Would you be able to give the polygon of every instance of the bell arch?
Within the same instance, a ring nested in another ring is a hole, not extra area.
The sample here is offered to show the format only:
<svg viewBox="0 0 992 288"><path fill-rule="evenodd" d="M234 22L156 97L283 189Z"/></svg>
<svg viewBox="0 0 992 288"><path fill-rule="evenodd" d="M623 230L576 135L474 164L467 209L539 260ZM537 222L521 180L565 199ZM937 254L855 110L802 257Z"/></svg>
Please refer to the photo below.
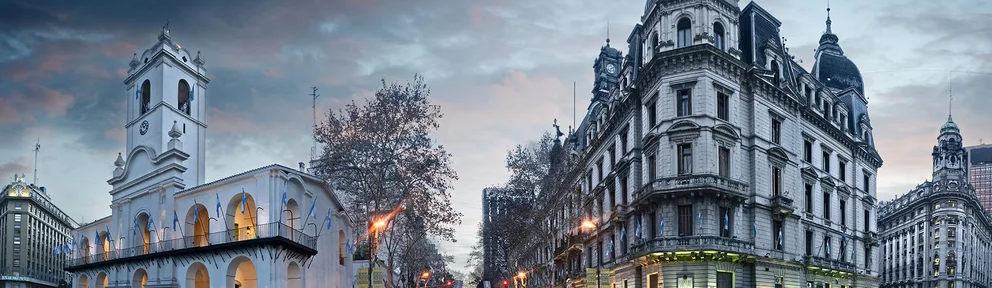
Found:
<svg viewBox="0 0 992 288"><path fill-rule="evenodd" d="M104 288L108 287L109 283L109 280L107 274L103 272L102 272L97 275L94 285L97 288Z"/></svg>
<svg viewBox="0 0 992 288"><path fill-rule="evenodd" d="M81 273L83 274L80 274L77 287L82 288L89 288L89 280L86 274L85 273Z"/></svg>
<svg viewBox="0 0 992 288"><path fill-rule="evenodd" d="M184 79L180 79L178 83L177 92L178 90L177 101L177 108L183 113L190 116L191 104L190 97L189 97L192 92L191 87L188 82Z"/></svg>
<svg viewBox="0 0 992 288"><path fill-rule="evenodd" d="M145 113L149 112L151 101L150 96L151 98L151 85L149 80L145 80L140 87L140 96L139 109L140 115L144 115Z"/></svg>
<svg viewBox="0 0 992 288"><path fill-rule="evenodd" d="M134 247L140 247L139 251L135 251L138 253L143 254L151 253L150 248L152 233L148 226L150 217L148 213L144 211L138 213L135 217L134 223L135 227L131 227L138 232L132 233L133 237L132 242Z"/></svg>

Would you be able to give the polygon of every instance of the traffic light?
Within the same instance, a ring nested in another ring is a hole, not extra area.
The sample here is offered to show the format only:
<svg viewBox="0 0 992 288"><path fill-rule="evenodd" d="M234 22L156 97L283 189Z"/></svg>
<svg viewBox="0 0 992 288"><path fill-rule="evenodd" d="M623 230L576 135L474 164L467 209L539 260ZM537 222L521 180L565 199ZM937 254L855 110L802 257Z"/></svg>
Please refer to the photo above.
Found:
<svg viewBox="0 0 992 288"><path fill-rule="evenodd" d="M453 281L449 280L446 282L446 286L448 287L452 287L453 285Z"/></svg>
<svg viewBox="0 0 992 288"><path fill-rule="evenodd" d="M504 280L503 282L503 286L506 287L508 287L509 283L508 280Z"/></svg>

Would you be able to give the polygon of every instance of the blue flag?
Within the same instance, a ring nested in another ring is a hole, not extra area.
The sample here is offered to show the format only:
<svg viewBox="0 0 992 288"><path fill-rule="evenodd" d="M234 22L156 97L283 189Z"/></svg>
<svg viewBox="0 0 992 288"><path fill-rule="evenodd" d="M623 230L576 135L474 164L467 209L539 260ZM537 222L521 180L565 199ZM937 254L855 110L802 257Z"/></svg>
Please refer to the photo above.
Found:
<svg viewBox="0 0 992 288"><path fill-rule="evenodd" d="M641 222L639 218L637 222L636 221L635 232L635 237L639 239L642 238Z"/></svg>
<svg viewBox="0 0 992 288"><path fill-rule="evenodd" d="M698 226L702 227L702 214L700 210L697 215L697 218Z"/></svg>
<svg viewBox="0 0 992 288"><path fill-rule="evenodd" d="M137 218L134 218L133 221L134 227L132 235L133 237L137 235L137 233L140 228L140 226L138 222L137 223Z"/></svg>
<svg viewBox="0 0 992 288"><path fill-rule="evenodd" d="M111 240L111 235L109 225L107 226L106 235L106 241L110 242Z"/></svg>
<svg viewBox="0 0 992 288"><path fill-rule="evenodd" d="M59 254L60 250L60 249L57 244L56 246L53 250L53 254L57 256Z"/></svg>
<svg viewBox="0 0 992 288"><path fill-rule="evenodd" d="M310 217L315 218L316 218L315 209L316 200L315 198L309 211L309 213Z"/></svg>
<svg viewBox="0 0 992 288"><path fill-rule="evenodd" d="M753 233L753 237L755 238L757 237L757 233L756 224L752 224Z"/></svg>
<svg viewBox="0 0 992 288"><path fill-rule="evenodd" d="M724 222L725 220L724 230L729 230L729 211L727 211L726 213L725 211L725 215Z"/></svg>
<svg viewBox="0 0 992 288"><path fill-rule="evenodd" d="M193 85L191 85L190 88L188 95L188 99L189 101L193 101L194 99L195 84Z"/></svg>
<svg viewBox="0 0 992 288"><path fill-rule="evenodd" d="M222 217L223 215L222 209L219 198L219 194L215 194L217 201L216 209L217 211L218 217Z"/></svg>
<svg viewBox="0 0 992 288"><path fill-rule="evenodd" d="M154 231L153 227L154 225L154 221L152 217L149 217L148 221L147 230L150 231Z"/></svg>
<svg viewBox="0 0 992 288"><path fill-rule="evenodd" d="M665 234L663 234L665 223L664 216L662 216L661 219L659 227L659 231L658 235L660 236Z"/></svg>
<svg viewBox="0 0 992 288"><path fill-rule="evenodd" d="M140 88L139 86L135 86L136 88L135 94L135 98L136 100L139 99L141 92Z"/></svg>
<svg viewBox="0 0 992 288"><path fill-rule="evenodd" d="M346 242L346 249L349 254L353 254L354 252L354 248L351 242L349 238Z"/></svg>
<svg viewBox="0 0 992 288"><path fill-rule="evenodd" d="M783 234L782 230L779 230L778 237L778 242L779 246L783 245Z"/></svg>
<svg viewBox="0 0 992 288"><path fill-rule="evenodd" d="M830 244L831 243L827 242L825 244L825 250L826 254L830 255Z"/></svg>
<svg viewBox="0 0 992 288"><path fill-rule="evenodd" d="M179 222L178 217L178 216L175 210L174 211L174 217L173 230L175 231L177 228Z"/></svg>
<svg viewBox="0 0 992 288"><path fill-rule="evenodd" d="M94 242L94 244L98 243L98 241L102 241L103 240L99 235L99 231L94 231L95 235Z"/></svg>
<svg viewBox="0 0 992 288"><path fill-rule="evenodd" d="M285 207L287 206L287 185L284 181L284 190L282 196L282 205L281 210L286 208Z"/></svg>
<svg viewBox="0 0 992 288"><path fill-rule="evenodd" d="M325 220L327 224L326 225L326 229L329 230L331 229L331 222L332 224L331 218L330 209L328 209L327 213L324 220Z"/></svg>
<svg viewBox="0 0 992 288"><path fill-rule="evenodd" d="M245 208L247 204L247 200L246 195L244 188L242 190L241 209L241 213L244 214L245 212Z"/></svg>
<svg viewBox="0 0 992 288"><path fill-rule="evenodd" d="M195 208L194 215L194 223L198 223L198 222L199 216L198 218L199 212L199 206L196 200L194 198L194 210Z"/></svg>

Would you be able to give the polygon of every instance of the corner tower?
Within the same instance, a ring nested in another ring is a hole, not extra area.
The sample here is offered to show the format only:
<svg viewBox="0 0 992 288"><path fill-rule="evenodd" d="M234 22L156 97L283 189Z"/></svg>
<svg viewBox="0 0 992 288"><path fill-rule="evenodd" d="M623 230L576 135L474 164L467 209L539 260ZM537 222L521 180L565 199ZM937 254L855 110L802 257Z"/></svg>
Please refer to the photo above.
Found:
<svg viewBox="0 0 992 288"><path fill-rule="evenodd" d="M591 104L600 101L604 102L609 100L609 94L612 89L616 87L619 80L619 74L621 67L622 55L620 51L610 46L610 39L607 37L606 41L593 65L594 73L595 77L593 90L592 88L593 99Z"/></svg>
<svg viewBox="0 0 992 288"><path fill-rule="evenodd" d="M932 158L933 156L933 177L935 180L939 178L950 178L959 180L963 182L967 182L967 173L969 164L967 151L962 147L962 138L960 134L960 130L949 115L945 124L941 128L938 138L938 144L933 147Z"/></svg>
<svg viewBox="0 0 992 288"><path fill-rule="evenodd" d="M205 104L208 79L205 75L204 61L197 52L195 56L172 39L168 25L162 27L156 43L139 55L135 53L129 64L128 75L124 82L127 93L127 121L125 125L127 131L126 156L118 158L113 178L109 182L117 189L119 185L153 177L170 167L174 168L185 187L191 187L204 183L206 120Z"/></svg>

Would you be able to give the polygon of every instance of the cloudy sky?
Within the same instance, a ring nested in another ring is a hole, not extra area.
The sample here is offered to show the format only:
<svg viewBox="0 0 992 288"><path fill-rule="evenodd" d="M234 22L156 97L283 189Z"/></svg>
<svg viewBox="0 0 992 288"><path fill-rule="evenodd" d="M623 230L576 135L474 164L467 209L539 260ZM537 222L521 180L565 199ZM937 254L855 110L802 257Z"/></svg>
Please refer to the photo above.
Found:
<svg viewBox="0 0 992 288"><path fill-rule="evenodd" d="M577 82L580 119L590 97L593 60L604 43L609 21L614 45L626 52L624 40L643 12L644 0L453 0L193 1L102 1L98 4L69 0L46 1L0 0L0 175L9 181L15 173L32 173L34 141L41 140L38 183L48 187L56 203L78 221L90 221L110 214L108 184L117 152L123 152L126 91L123 82L131 55L150 47L168 19L174 40L191 51L201 51L209 70L207 179L212 180L273 162L293 167L309 158L311 111L310 86L319 87L318 114L355 99L364 99L380 86L380 80L405 82L421 72L432 89L432 102L440 104L446 114L436 138L449 149L461 179L455 183L454 204L465 216L456 242L442 245L463 267L481 212L481 189L505 180L504 152L513 145L538 138L557 117L562 124L572 123L572 82ZM992 101L992 5L986 1L869 1L833 0L833 29L847 55L858 64L864 76L877 147L885 162L879 174L879 200L904 193L929 176L929 154L939 127L947 118L949 72L953 68L954 115L969 146L983 138L992 143L992 114L986 112ZM783 22L781 31L794 55L809 69L816 43L824 27L826 1L763 0L758 2Z"/></svg>

